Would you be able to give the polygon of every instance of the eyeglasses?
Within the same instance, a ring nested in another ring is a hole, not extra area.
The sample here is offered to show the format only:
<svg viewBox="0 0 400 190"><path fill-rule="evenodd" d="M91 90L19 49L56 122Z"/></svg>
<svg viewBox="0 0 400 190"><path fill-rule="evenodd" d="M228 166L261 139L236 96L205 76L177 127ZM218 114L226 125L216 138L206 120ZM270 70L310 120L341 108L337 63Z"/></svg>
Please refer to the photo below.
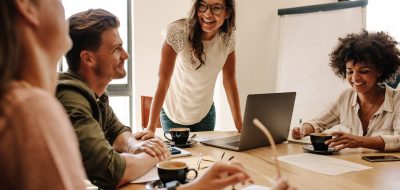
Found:
<svg viewBox="0 0 400 190"><path fill-rule="evenodd" d="M201 3L198 9L199 12L203 13L205 12L210 8L212 14L214 15L218 15L222 13L222 12L225 8L225 6L221 4L208 5L208 4Z"/></svg>

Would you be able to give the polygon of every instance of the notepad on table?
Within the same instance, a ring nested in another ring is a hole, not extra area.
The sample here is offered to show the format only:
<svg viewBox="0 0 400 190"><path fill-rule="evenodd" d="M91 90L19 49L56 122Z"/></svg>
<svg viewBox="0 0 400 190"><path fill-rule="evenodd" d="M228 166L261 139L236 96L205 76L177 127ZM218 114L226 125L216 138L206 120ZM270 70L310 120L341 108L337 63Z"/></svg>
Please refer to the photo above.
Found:
<svg viewBox="0 0 400 190"><path fill-rule="evenodd" d="M280 161L295 165L309 170L327 175L338 175L343 174L348 172L365 170L371 168L371 167L351 162L347 161L326 156L311 154L307 153L298 154L277 157Z"/></svg>

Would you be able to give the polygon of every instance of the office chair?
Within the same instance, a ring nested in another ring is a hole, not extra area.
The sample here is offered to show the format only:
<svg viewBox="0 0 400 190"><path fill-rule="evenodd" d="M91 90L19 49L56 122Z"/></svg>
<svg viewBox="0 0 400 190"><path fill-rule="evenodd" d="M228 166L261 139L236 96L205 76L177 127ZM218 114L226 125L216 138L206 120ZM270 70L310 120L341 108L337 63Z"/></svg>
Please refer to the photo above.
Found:
<svg viewBox="0 0 400 190"><path fill-rule="evenodd" d="M151 106L152 98L151 96L141 96L141 115L142 123L141 121L142 127L142 129L146 128L148 124L149 120L150 110ZM156 128L161 128L160 119L158 113L156 123Z"/></svg>

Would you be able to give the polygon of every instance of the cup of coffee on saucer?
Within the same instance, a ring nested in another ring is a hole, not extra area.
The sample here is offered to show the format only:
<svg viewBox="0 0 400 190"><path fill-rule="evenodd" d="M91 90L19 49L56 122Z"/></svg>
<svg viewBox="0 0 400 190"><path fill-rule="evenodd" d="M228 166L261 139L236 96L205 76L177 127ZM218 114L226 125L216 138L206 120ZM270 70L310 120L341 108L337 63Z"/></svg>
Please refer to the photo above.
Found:
<svg viewBox="0 0 400 190"><path fill-rule="evenodd" d="M161 183L165 186L168 183L174 181L179 181L179 183L183 184L188 182L196 178L198 173L195 169L189 169L187 163L182 161L161 161L163 162L159 162L156 166ZM193 171L194 175L191 179L188 179L188 176L193 176L188 174Z"/></svg>
<svg viewBox="0 0 400 190"><path fill-rule="evenodd" d="M181 145L186 145L188 142L189 137L190 133L190 128L172 128L168 131L165 131L164 133L164 137L169 140L174 142L174 145L178 146ZM168 137L167 134L170 134L171 138Z"/></svg>
<svg viewBox="0 0 400 190"><path fill-rule="evenodd" d="M310 139L313 147L314 149L314 151L319 151L324 152L328 151L329 147L326 143L325 145L325 141L332 139L332 135L325 133L311 133L310 135Z"/></svg>

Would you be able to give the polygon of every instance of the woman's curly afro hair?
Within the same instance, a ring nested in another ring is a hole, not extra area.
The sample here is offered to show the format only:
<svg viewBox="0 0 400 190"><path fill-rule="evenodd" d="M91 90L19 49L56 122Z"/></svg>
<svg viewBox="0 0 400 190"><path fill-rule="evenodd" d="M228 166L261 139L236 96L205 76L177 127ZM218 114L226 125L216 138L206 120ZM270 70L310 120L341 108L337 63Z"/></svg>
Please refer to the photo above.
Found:
<svg viewBox="0 0 400 190"><path fill-rule="evenodd" d="M339 42L338 44L330 55L330 65L337 76L341 78L346 78L346 63L352 60L355 64L360 63L372 63L377 69L382 71L382 75L378 79L379 83L394 81L399 71L400 61L400 50L397 48L398 42L394 40L391 36L384 32L369 32L365 30L358 34L349 34L344 38L339 38Z"/></svg>

